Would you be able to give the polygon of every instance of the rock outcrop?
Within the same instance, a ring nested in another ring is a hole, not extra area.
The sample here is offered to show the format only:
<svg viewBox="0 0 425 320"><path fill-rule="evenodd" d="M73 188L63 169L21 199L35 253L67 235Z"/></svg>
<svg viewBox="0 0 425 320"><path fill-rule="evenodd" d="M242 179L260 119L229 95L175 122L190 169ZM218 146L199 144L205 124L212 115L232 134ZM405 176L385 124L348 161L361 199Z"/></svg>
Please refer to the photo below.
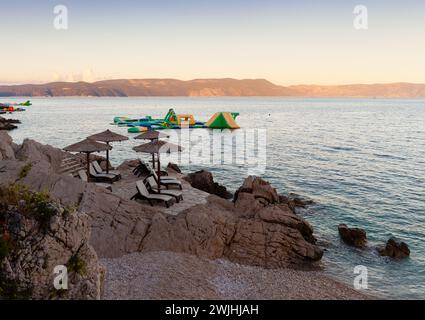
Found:
<svg viewBox="0 0 425 320"><path fill-rule="evenodd" d="M234 204L213 195L209 197L207 205L198 205L188 209L175 217L167 217L161 214L156 214L152 219L152 224L147 235L142 244L141 249L145 251L163 250L189 253L213 259L224 257L234 262L268 268L297 267L311 267L313 262L321 259L323 252L315 243L311 226L301 218L295 215L286 204L263 204L263 197L256 199L255 194L268 194L268 192L260 192L259 185L268 186L257 178L250 177L248 182L256 186L252 189L241 189Z"/></svg>
<svg viewBox="0 0 425 320"><path fill-rule="evenodd" d="M0 117L0 131L5 130L12 130L17 128L17 126L13 124L17 124L21 122L18 120L6 119L2 117Z"/></svg>
<svg viewBox="0 0 425 320"><path fill-rule="evenodd" d="M44 145L30 139L25 139L15 152L16 159L23 161L28 161L32 163L45 162L51 171L55 173L59 171L62 161L65 155L65 152L57 148L55 148L49 145Z"/></svg>
<svg viewBox="0 0 425 320"><path fill-rule="evenodd" d="M4 131L0 131L0 161L3 160L14 160L15 158L15 151L14 153L12 138Z"/></svg>
<svg viewBox="0 0 425 320"><path fill-rule="evenodd" d="M66 206L78 208L78 212L89 215L91 229L90 242L100 257L115 257L138 251L141 242L147 232L151 218L158 210L118 196L103 188L98 187L67 175L56 174L62 158L66 153L58 149L40 144L32 140L25 140L23 144L15 147L16 155L10 137L6 134L2 147L2 155L15 160L3 160L0 164L0 186L6 187L12 184L26 185L31 191L48 191L51 198ZM131 171L138 161L126 161L119 169Z"/></svg>
<svg viewBox="0 0 425 320"><path fill-rule="evenodd" d="M366 246L367 240L367 236L365 230L358 228L350 228L345 224L341 224L338 226L338 230L342 240L347 244L358 248L362 248Z"/></svg>
<svg viewBox="0 0 425 320"><path fill-rule="evenodd" d="M117 257L130 253L140 251L141 245L144 238L149 231L152 217L159 212L157 209L130 200L124 199L104 189L89 184L85 191L79 207L79 211L87 213L91 219L91 225L92 229L90 243L95 249L99 256L108 258Z"/></svg>
<svg viewBox="0 0 425 320"><path fill-rule="evenodd" d="M410 250L408 246L405 242L399 242L394 239L395 238L390 238L387 242L385 246L385 247L378 248L378 251L381 256L387 256L393 258L405 258L410 256Z"/></svg>
<svg viewBox="0 0 425 320"><path fill-rule="evenodd" d="M236 202L240 193L247 193L252 194L254 198L259 200L262 204L271 204L279 202L279 196L275 188L274 188L266 181L262 179L253 176L249 176L243 183L241 187L235 193L233 201Z"/></svg>
<svg viewBox="0 0 425 320"><path fill-rule="evenodd" d="M281 203L285 203L294 211L298 208L305 208L309 206L314 204L314 200L306 199L296 194L292 193L291 193L287 195L279 194L279 202Z"/></svg>
<svg viewBox="0 0 425 320"><path fill-rule="evenodd" d="M190 183L192 187L199 189L208 193L213 194L225 199L232 199L232 194L227 191L226 187L222 186L215 182L211 173L205 170L201 170L193 173L191 173L183 178Z"/></svg>
<svg viewBox="0 0 425 320"><path fill-rule="evenodd" d="M21 298L44 299L100 299L104 274L103 268L99 263L96 253L89 243L90 230L89 217L85 214L64 208L51 200L44 193L33 193L15 185L7 188L0 188L0 298L12 299ZM66 266L68 274L67 290L58 290L54 285L54 268L59 265Z"/></svg>
<svg viewBox="0 0 425 320"><path fill-rule="evenodd" d="M3 172L0 172L0 186L5 186L16 183L28 186L32 191L48 191L51 197L66 206L78 206L87 184L82 181L66 175L60 175L55 173L48 162L44 161L32 162L28 159L27 161L2 161L0 167L3 167Z"/></svg>

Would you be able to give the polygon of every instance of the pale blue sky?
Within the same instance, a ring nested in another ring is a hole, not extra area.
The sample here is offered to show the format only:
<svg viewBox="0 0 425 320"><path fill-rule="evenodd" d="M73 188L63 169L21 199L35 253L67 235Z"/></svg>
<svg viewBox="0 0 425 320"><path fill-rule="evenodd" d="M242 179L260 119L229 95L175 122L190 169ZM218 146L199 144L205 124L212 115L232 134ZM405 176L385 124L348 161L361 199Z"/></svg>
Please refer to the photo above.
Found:
<svg viewBox="0 0 425 320"><path fill-rule="evenodd" d="M258 0L178 1L174 0L130 1L79 1L29 1L17 0L0 4L0 33L2 48L0 55L0 83L46 82L56 80L92 80L118 78L176 78L180 79L233 77L238 78L265 78L278 84L324 84L398 82L425 82L425 40L425 1L415 0L400 1L304 0L299 1ZM69 11L69 29L61 32L53 28L53 7L58 4L66 4ZM366 5L369 11L369 30L355 30L353 26L353 8L359 4Z"/></svg>

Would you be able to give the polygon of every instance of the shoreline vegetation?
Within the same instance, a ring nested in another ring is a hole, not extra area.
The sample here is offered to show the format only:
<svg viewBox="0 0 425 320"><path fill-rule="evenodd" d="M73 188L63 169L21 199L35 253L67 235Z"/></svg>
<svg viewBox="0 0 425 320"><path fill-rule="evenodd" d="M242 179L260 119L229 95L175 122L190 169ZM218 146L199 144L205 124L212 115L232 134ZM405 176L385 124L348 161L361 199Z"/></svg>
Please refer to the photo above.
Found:
<svg viewBox="0 0 425 320"><path fill-rule="evenodd" d="M197 79L185 81L174 79L126 79L106 80L94 82L55 82L40 84L0 85L0 97L105 97L140 97L144 96L185 97L267 97L321 97L328 98L332 97L363 98L425 98L425 84L407 83L358 84L336 85L295 85L285 86L277 85L264 79L240 79L225 78L221 79Z"/></svg>
<svg viewBox="0 0 425 320"><path fill-rule="evenodd" d="M230 201L224 187L215 183L211 175L204 172L191 173L187 179L174 164L167 168L170 175L180 180L183 186L184 200L168 208L158 205L153 207L144 202L129 200L135 191L135 183L138 179L131 171L140 164L139 160L129 160L117 167L123 178L111 186L111 191L62 172L62 159L69 159L70 154L56 148L27 139L20 145L15 144L4 130L0 135L0 196L5 204L0 209L0 230L2 234L1 295L7 298L60 299L261 299L369 299L373 297L324 275L320 261L324 251L316 244L312 225L296 214L296 208L310 204L308 200L288 195L280 195L268 182L256 177L248 177ZM54 265L69 265L71 290L58 292L52 287ZM24 266L19 257L23 254L29 257ZM75 160L83 162L85 158L75 156ZM203 188L220 196L204 192ZM191 186L197 180L197 189ZM49 215L39 214L47 210Z"/></svg>

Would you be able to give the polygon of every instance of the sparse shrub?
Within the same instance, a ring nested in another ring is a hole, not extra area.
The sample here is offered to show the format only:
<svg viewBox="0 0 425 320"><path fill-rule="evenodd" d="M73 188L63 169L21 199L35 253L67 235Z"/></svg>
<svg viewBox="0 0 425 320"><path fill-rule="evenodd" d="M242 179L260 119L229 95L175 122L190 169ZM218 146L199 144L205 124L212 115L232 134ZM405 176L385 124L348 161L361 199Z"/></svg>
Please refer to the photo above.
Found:
<svg viewBox="0 0 425 320"><path fill-rule="evenodd" d="M30 163L28 163L24 165L21 169L19 176L20 179L22 179L26 177L30 171L32 167L32 164Z"/></svg>
<svg viewBox="0 0 425 320"><path fill-rule="evenodd" d="M38 193L33 193L30 201L30 205L32 208L33 214L35 219L39 222L41 227L47 228L49 224L52 217L56 215L57 210L50 202L50 198L48 194L43 192L36 192Z"/></svg>
<svg viewBox="0 0 425 320"><path fill-rule="evenodd" d="M74 206L73 206L67 205L69 206L65 206L62 213L62 217L66 217L65 218L70 215L77 210Z"/></svg>
<svg viewBox="0 0 425 320"><path fill-rule="evenodd" d="M29 299L31 296L32 291L31 288L23 289L19 288L18 284L15 280L7 278L3 273L1 269L0 272L0 300L3 299L8 299L12 300L17 299Z"/></svg>
<svg viewBox="0 0 425 320"><path fill-rule="evenodd" d="M49 299L51 300L64 298L65 295L67 291L66 289L61 289L52 288L49 292Z"/></svg>
<svg viewBox="0 0 425 320"><path fill-rule="evenodd" d="M1 234L0 235L0 263L4 258L8 256L11 250L11 246L9 241L5 240Z"/></svg>
<svg viewBox="0 0 425 320"><path fill-rule="evenodd" d="M48 226L52 217L57 214L57 210L53 204L48 193L44 192L32 192L25 186L18 184L12 184L5 188L0 188L0 203L3 204L3 210L7 208L7 206L15 206L18 212L28 217L32 217L39 222L41 228L46 229Z"/></svg>
<svg viewBox="0 0 425 320"><path fill-rule="evenodd" d="M74 272L78 274L83 275L86 273L86 262L79 256L78 252L71 256L71 257L68 262L66 266L67 266L68 272Z"/></svg>

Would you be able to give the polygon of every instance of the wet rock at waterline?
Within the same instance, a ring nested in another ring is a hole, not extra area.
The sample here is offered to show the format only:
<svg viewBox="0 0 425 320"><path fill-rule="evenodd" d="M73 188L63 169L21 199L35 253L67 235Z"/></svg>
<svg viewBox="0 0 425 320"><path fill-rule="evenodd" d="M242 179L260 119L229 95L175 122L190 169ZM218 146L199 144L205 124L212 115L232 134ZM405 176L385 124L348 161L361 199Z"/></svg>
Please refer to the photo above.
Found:
<svg viewBox="0 0 425 320"><path fill-rule="evenodd" d="M378 251L381 256L387 256L393 258L405 258L410 256L410 250L408 246L405 242L398 241L393 238L390 238L387 242L385 246L377 248Z"/></svg>
<svg viewBox="0 0 425 320"><path fill-rule="evenodd" d="M365 230L358 228L350 228L345 224L340 224L338 227L339 234L342 240L348 245L353 246L358 248L362 248L366 246L367 240L367 236Z"/></svg>
<svg viewBox="0 0 425 320"><path fill-rule="evenodd" d="M309 199L304 198L296 194L292 193L291 193L287 195L281 194L279 194L279 202L282 203L286 203L293 211L297 208L305 208L309 206L314 204L314 201Z"/></svg>
<svg viewBox="0 0 425 320"><path fill-rule="evenodd" d="M189 174L183 178L190 183L192 187L193 187L211 194L213 194L225 199L230 199L234 196L229 192L227 191L226 187L222 186L215 182L212 175L209 171L202 170Z"/></svg>
<svg viewBox="0 0 425 320"><path fill-rule="evenodd" d="M17 128L18 127L14 124L19 124L20 122L19 120L7 119L4 118L0 116L0 130L12 130Z"/></svg>

